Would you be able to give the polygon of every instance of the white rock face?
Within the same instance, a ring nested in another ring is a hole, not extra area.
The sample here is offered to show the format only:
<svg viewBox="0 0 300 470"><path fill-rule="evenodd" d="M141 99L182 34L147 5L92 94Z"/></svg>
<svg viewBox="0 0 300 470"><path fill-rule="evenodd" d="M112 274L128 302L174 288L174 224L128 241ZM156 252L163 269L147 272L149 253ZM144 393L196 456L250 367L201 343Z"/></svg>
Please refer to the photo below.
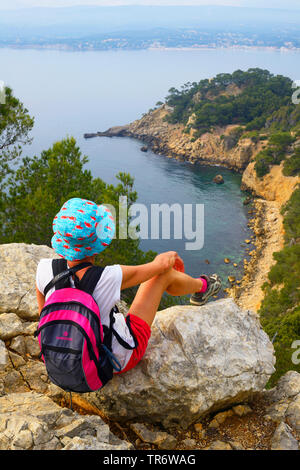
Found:
<svg viewBox="0 0 300 470"><path fill-rule="evenodd" d="M132 448L131 444L119 439L111 433L108 427L99 416L82 416L75 412L57 405L50 398L35 392L15 393L0 397L0 450L47 450L76 449L80 450L93 449L128 450Z"/></svg>
<svg viewBox="0 0 300 470"><path fill-rule="evenodd" d="M300 435L300 374L295 371L290 371L281 377L276 385L273 389L264 392L264 396L268 405L266 409L266 416L277 423L286 422Z"/></svg>
<svg viewBox="0 0 300 470"><path fill-rule="evenodd" d="M178 424L185 428L207 413L249 399L254 392L262 391L274 369L275 361L273 347L268 337L262 329L257 315L252 312L242 312L231 298L212 302L203 307L175 306L158 313L152 328L152 334L145 357L137 367L123 375L116 376L112 381L100 391L89 395L89 400L104 410L109 417L120 420L136 419L156 423L160 422L166 427Z"/></svg>
<svg viewBox="0 0 300 470"><path fill-rule="evenodd" d="M294 437L292 434L291 429L286 423L282 422L281 422L277 428L272 439L271 448L271 450L298 450L299 446L298 445L298 441Z"/></svg>
<svg viewBox="0 0 300 470"><path fill-rule="evenodd" d="M4 244L0 245L0 264L1 268L0 273L0 313L17 313L19 317L28 320L38 320L38 315L35 288L35 277L37 264L41 258L54 258L58 257L51 248L44 246L30 245L22 243L14 243L10 244Z"/></svg>

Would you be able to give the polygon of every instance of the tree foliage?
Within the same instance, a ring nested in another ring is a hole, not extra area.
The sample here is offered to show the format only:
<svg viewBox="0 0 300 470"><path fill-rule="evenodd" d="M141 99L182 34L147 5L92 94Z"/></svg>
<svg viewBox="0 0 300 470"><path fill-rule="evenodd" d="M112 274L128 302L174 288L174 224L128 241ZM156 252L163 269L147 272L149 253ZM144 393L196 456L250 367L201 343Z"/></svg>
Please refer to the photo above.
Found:
<svg viewBox="0 0 300 470"><path fill-rule="evenodd" d="M28 115L28 111L20 101L14 96L11 88L5 86L4 95L4 103L0 105L0 190L3 189L4 180L11 171L11 163L21 155L21 146L31 142L29 135L34 123L34 119Z"/></svg>
<svg viewBox="0 0 300 470"><path fill-rule="evenodd" d="M252 68L247 71L237 70L231 74L227 73L219 74L210 80L206 79L202 80L198 83L194 82L185 84L181 89L171 88L165 102L174 109L166 119L171 123L182 123L186 124L192 113L196 116L190 127L196 129L198 136L216 126L223 126L236 123L244 125L248 131L260 129L265 125L267 118L282 106L286 106L291 102L292 88L292 82L289 78L279 75L273 75L269 71L256 68Z"/></svg>

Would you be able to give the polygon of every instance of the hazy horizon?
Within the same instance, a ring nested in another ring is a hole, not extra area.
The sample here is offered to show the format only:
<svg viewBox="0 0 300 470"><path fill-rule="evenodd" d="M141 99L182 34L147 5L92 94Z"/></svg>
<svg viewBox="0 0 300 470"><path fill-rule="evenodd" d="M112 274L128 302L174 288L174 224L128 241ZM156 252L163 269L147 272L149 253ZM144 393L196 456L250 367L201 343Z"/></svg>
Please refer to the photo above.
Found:
<svg viewBox="0 0 300 470"><path fill-rule="evenodd" d="M265 0L263 4L258 0L217 0L213 1L205 0L134 0L89 0L88 3L83 0L10 0L9 5L7 4L7 0L0 0L0 10L7 11L36 8L61 8L79 6L83 6L87 7L93 6L97 6L101 7L110 6L114 7L119 6L204 6L208 7L213 6L223 6L244 8L267 9L300 10L300 5L298 0L287 0L284 2L281 0Z"/></svg>
<svg viewBox="0 0 300 470"><path fill-rule="evenodd" d="M54 42L60 47L85 49L94 48L124 48L135 49L152 47L158 44L163 47L184 47L213 44L225 47L229 45L257 45L296 48L300 48L300 9L290 10L286 8L295 4L293 0L284 5L285 9L278 9L282 2L268 3L258 7L256 1L218 0L222 5L213 4L205 5L207 0L188 5L182 5L182 0L177 0L176 5L168 6L165 1L158 4L156 0L141 0L139 4L121 0L115 5L116 0L107 1L98 6L94 0L94 5L82 4L82 0L62 0L58 7L57 2L47 6L48 0L13 0L9 5L15 9L2 9L0 16L0 46L26 47L32 45L53 47ZM0 8L5 4L0 0Z"/></svg>

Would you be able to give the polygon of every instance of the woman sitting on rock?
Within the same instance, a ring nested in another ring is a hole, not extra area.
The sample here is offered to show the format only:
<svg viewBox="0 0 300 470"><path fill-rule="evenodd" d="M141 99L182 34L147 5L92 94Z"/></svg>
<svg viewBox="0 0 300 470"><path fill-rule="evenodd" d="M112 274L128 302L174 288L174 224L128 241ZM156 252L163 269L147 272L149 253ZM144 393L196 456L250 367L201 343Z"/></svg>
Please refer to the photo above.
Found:
<svg viewBox="0 0 300 470"><path fill-rule="evenodd" d="M121 373L130 370L140 361L146 350L151 331L151 326L158 308L162 296L165 291L173 296L192 294L191 303L201 305L220 290L221 284L217 275L194 278L175 269L177 265L183 265L182 260L175 251L169 251L156 256L153 261L143 265L135 266L114 265L106 266L103 270L98 266L98 279L93 290L92 295L100 310L102 326L109 328L112 319L114 333L112 337L111 350L121 367ZM83 290L89 279L89 272L94 266L95 256L107 248L114 236L115 226L112 215L105 206L99 206L94 202L78 198L73 198L66 202L54 219L53 230L52 246L56 254L60 256L61 260L43 259L38 264L36 276L36 288L39 313L43 309L45 302L55 290L66 286L54 285L45 293L45 288L58 273L74 267L84 262L91 264L79 270L72 276L68 278L69 287L76 287ZM120 291L128 288L139 285L137 292L126 318L113 308L120 299Z"/></svg>

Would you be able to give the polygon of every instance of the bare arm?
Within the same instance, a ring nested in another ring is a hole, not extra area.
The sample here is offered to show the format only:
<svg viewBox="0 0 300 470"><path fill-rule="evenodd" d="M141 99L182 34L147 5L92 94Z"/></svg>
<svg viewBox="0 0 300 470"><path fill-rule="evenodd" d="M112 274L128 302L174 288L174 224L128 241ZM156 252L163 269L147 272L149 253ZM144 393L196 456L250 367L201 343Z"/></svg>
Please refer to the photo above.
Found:
<svg viewBox="0 0 300 470"><path fill-rule="evenodd" d="M182 260L175 251L170 251L157 255L152 262L141 265L135 266L129 266L121 265L122 273L122 281L121 288L122 290L128 288L138 285L164 272L173 267L176 259ZM36 291L39 313L40 314L45 302L45 297L38 289L36 285Z"/></svg>
<svg viewBox="0 0 300 470"><path fill-rule="evenodd" d="M157 275L161 274L174 266L176 259L181 259L177 253L173 251L169 251L156 256L152 262L146 264L135 266L127 266L121 265L122 272L123 276L121 288L122 290L131 287L138 285L148 280Z"/></svg>
<svg viewBox="0 0 300 470"><path fill-rule="evenodd" d="M43 294L41 293L37 287L36 285L36 292L38 305L39 315L43 307L45 302L45 298Z"/></svg>

